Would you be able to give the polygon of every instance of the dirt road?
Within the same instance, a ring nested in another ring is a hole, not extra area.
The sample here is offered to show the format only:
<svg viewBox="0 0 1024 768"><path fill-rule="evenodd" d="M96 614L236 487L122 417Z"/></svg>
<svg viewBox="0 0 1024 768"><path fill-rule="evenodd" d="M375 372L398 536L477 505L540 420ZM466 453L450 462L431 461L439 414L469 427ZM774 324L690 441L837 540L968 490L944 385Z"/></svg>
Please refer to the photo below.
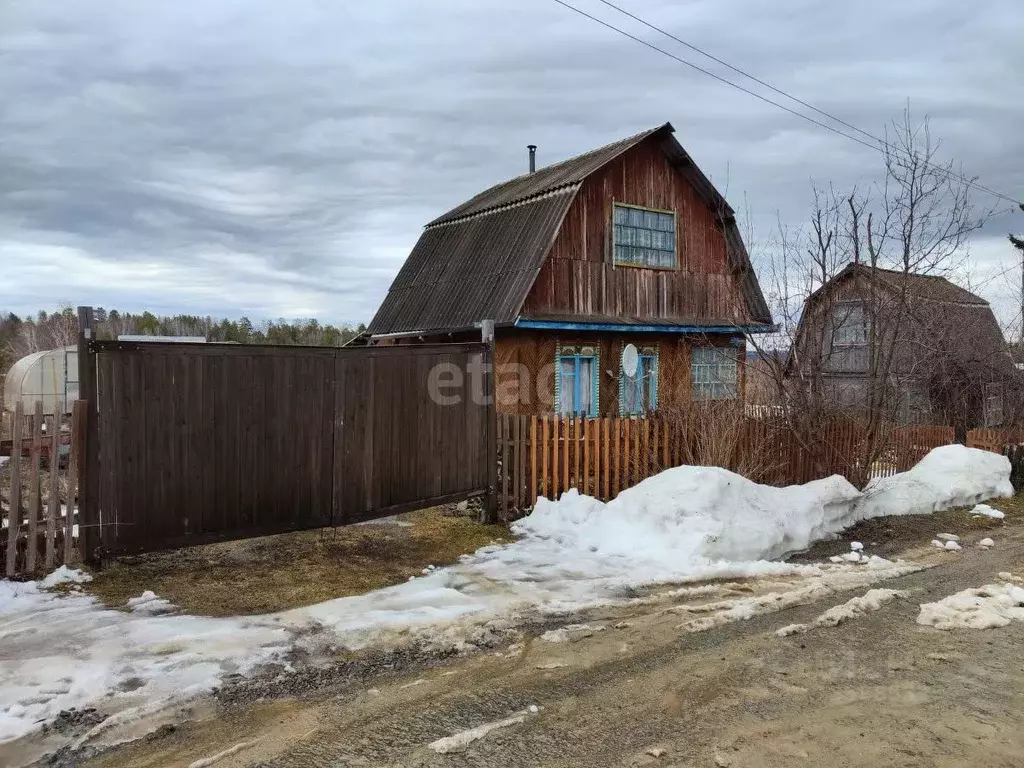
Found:
<svg viewBox="0 0 1024 768"><path fill-rule="evenodd" d="M833 594L823 600L696 633L680 630L681 615L665 601L573 618L604 631L574 630L575 642L551 643L531 635L518 647L321 691L303 699L284 699L211 710L205 719L92 760L90 766L187 766L222 753L215 766L509 766L793 766L1014 766L1024 764L1024 731L1019 725L1024 707L1024 623L991 630L941 631L916 625L920 603L996 581L999 571L1024 572L1024 526L1009 526L996 533L997 546L989 552L967 545L959 555L924 549L908 553L937 567L876 585L910 591L910 596L847 623L780 638L773 632L784 625L808 621L866 589ZM516 721L443 755L427 747L437 739L512 717Z"/></svg>

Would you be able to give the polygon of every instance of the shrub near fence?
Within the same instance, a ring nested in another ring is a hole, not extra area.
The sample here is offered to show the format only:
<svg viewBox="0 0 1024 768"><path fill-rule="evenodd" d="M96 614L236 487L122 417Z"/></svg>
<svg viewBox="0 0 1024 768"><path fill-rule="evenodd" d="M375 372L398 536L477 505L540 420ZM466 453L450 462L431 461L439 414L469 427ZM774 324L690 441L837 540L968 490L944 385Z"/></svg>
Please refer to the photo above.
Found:
<svg viewBox="0 0 1024 768"><path fill-rule="evenodd" d="M33 414L25 416L20 402L11 417L11 439L3 442L1 453L9 457L5 473L9 474L9 480L0 491L0 510L4 526L0 542L0 556L3 560L3 574L9 577L26 574L34 575L71 561L77 529L77 498L82 466L81 438L84 434L85 402L77 401L70 419L63 415L43 416L41 402L36 402Z"/></svg>
<svg viewBox="0 0 1024 768"><path fill-rule="evenodd" d="M618 493L667 468L688 464L721 466L765 484L782 486L803 483L834 474L842 475L861 488L870 477L886 476L908 470L933 448L954 442L954 429L942 426L916 426L889 429L881 456L869 469L861 465L865 438L863 426L852 420L838 420L822 427L813 450L803 446L781 422L763 419L723 416L703 410L648 418L594 418L498 414L497 436L500 467L498 493L502 513L506 516L533 506L538 496L554 499L570 488L603 500L613 499Z"/></svg>

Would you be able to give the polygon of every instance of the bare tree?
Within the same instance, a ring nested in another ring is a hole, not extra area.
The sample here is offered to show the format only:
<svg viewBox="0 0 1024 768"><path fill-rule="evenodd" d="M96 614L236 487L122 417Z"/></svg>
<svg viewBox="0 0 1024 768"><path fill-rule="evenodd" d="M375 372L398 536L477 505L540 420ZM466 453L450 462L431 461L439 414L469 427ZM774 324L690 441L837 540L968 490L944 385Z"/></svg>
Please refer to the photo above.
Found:
<svg viewBox="0 0 1024 768"><path fill-rule="evenodd" d="M970 198L971 183L954 163L938 161L939 143L932 140L927 119L915 124L908 110L887 134L883 149L885 180L871 187L841 193L832 187L814 189L810 222L800 229L782 226L768 260L768 297L780 331L768 339L751 339L773 384L786 425L810 454L828 456L828 447L820 444L821 427L831 419L856 419L864 434L853 462L862 469L864 479L885 449L890 428L929 397L937 370L945 375L956 366L951 358L938 365L936 359L951 356L951 343L921 291L921 277L958 275L967 264L967 237L981 226L988 213L977 214Z"/></svg>

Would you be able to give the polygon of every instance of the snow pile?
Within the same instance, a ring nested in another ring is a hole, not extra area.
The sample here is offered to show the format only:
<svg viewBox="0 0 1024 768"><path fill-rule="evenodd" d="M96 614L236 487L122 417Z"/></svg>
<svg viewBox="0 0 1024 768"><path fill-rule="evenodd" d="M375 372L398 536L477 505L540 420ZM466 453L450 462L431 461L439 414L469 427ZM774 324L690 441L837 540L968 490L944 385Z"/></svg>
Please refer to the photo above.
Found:
<svg viewBox="0 0 1024 768"><path fill-rule="evenodd" d="M888 589L871 589L862 596L855 597L840 605L828 609L815 620L814 625L820 627L827 627L836 626L846 620L853 619L870 612L877 611L890 602L907 597L909 593L905 591Z"/></svg>
<svg viewBox="0 0 1024 768"><path fill-rule="evenodd" d="M78 569L71 569L66 565L62 565L40 581L40 587L46 589L51 589L56 586L63 584L80 584L92 581L92 576Z"/></svg>
<svg viewBox="0 0 1024 768"><path fill-rule="evenodd" d="M840 475L785 488L761 485L721 468L681 466L648 478L606 504L571 490L557 502L539 499L533 514L515 523L512 531L532 539L556 542L561 549L599 552L605 557L648 558L662 568L676 570L673 564L720 560L742 562L774 559L807 548L814 541L835 534L856 521L851 504L861 494Z"/></svg>
<svg viewBox="0 0 1024 768"><path fill-rule="evenodd" d="M1005 519L1005 513L986 504L977 504L971 511L972 516L979 517L988 517L994 519L1002 520Z"/></svg>
<svg viewBox="0 0 1024 768"><path fill-rule="evenodd" d="M1006 626L1012 621L1024 621L1024 588L1012 583L986 585L976 589L969 589L949 596L937 602L921 604L918 624L945 630L964 628L973 629L985 629Z"/></svg>
<svg viewBox="0 0 1024 768"><path fill-rule="evenodd" d="M878 581L906 575L922 570L923 566L901 562L895 563L878 558L875 563L856 568L843 568L832 571L824 571L821 575L807 578L805 586L795 585L789 590L730 600L723 600L697 605L678 606L671 611L697 617L683 622L677 628L689 632L701 632L726 624L750 619L760 615L778 612L789 608L814 602L836 593L869 585ZM877 599L885 599L873 594L871 600L856 597L847 611L860 610ZM818 620L829 621L824 613ZM871 592L887 592L890 590L874 590ZM822 626L834 626L823 622Z"/></svg>
<svg viewBox="0 0 1024 768"><path fill-rule="evenodd" d="M527 709L521 711L510 717L497 721L487 723L429 743L428 748L439 754L446 754L465 751L469 745L485 736L494 730L507 727L525 722L527 715L538 713L539 709L536 705L532 705Z"/></svg>
<svg viewBox="0 0 1024 768"><path fill-rule="evenodd" d="M835 627L844 621L857 618L871 612L877 611L889 603L897 599L906 599L910 593L906 591L887 589L873 589L861 596L855 597L842 604L833 607L821 614L810 624L791 624L776 630L774 634L779 637L783 637L804 633L815 627Z"/></svg>
<svg viewBox="0 0 1024 768"><path fill-rule="evenodd" d="M995 543L993 539L987 537L982 539L978 542L978 546L983 549L989 549L995 546Z"/></svg>
<svg viewBox="0 0 1024 768"><path fill-rule="evenodd" d="M858 519L864 519L892 515L927 514L956 507L971 506L987 499L1014 495L1010 480L1010 459L998 454L954 444L933 449L920 462L907 472L872 480L865 490L865 497L858 505Z"/></svg>

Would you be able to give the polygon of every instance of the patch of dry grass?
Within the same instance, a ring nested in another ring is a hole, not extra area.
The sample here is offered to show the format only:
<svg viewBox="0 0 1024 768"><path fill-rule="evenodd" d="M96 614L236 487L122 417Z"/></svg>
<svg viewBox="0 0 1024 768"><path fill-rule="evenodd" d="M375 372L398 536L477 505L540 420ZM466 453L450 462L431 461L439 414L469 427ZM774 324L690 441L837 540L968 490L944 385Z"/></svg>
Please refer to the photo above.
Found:
<svg viewBox="0 0 1024 768"><path fill-rule="evenodd" d="M440 509L429 509L400 516L409 526L389 524L362 525L276 535L124 558L93 574L94 581L85 586L90 593L114 608L122 605L148 588L192 614L215 616L257 614L287 609L360 593L406 581L429 564L444 565L491 542L512 540L507 527L499 525L484 526L469 518L444 515Z"/></svg>

